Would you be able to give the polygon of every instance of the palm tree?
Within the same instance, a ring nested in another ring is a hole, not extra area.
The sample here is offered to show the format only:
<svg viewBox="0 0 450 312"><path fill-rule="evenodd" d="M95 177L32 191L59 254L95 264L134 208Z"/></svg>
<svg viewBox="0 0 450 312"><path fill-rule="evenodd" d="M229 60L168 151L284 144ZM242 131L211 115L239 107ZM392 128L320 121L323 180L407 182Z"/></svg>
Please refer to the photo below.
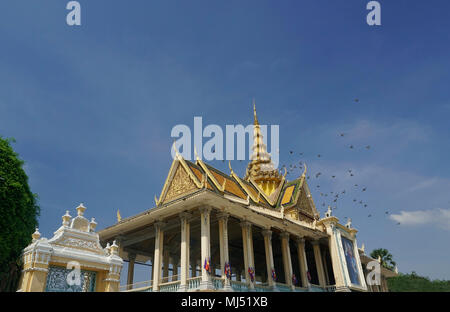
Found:
<svg viewBox="0 0 450 312"><path fill-rule="evenodd" d="M370 256L375 259L381 259L381 265L386 268L391 270L395 268L397 262L393 261L393 257L392 255L387 249L379 248L380 249L376 249L371 252Z"/></svg>

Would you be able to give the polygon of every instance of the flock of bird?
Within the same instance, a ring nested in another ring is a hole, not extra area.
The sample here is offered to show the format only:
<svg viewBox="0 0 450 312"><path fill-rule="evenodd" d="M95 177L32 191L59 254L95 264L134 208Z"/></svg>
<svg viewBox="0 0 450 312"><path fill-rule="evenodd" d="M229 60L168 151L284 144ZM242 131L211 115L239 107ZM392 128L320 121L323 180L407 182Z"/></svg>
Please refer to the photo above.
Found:
<svg viewBox="0 0 450 312"><path fill-rule="evenodd" d="M319 182L324 182L324 178L328 177L331 182L338 180L337 174L328 174L319 171L306 176L309 185L315 188L320 195L322 201L321 206L324 207L330 206L332 210L337 209L338 202L351 195L351 199L354 204L359 205L359 207L368 208L369 204L359 197L368 190L367 186L361 186L354 182L352 189L344 189L340 191L324 191L324 186ZM298 174L303 171L305 164L303 158L305 153L301 152L297 155L301 157L297 162L286 165L282 165L281 168L284 172L285 169L288 175ZM355 177L356 171L349 169L344 173L349 177ZM366 150L371 150L371 145L366 145L362 147ZM351 150L355 150L356 148L353 144L347 147ZM292 149L289 153L293 157L296 153ZM319 159L323 157L323 154L318 154L315 156ZM368 212L367 218L371 218L374 214ZM345 137L346 133L339 133L339 137ZM387 209L383 214L387 215L390 213ZM399 221L396 225L400 225Z"/></svg>

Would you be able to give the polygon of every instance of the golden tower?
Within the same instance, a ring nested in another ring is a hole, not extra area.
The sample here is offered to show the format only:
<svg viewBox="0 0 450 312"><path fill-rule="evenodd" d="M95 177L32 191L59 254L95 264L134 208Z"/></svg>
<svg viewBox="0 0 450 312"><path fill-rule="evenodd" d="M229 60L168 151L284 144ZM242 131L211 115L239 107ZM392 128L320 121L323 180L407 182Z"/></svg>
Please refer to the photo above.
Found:
<svg viewBox="0 0 450 312"><path fill-rule="evenodd" d="M282 176L278 170L274 168L270 155L267 151L266 145L264 143L259 123L257 118L255 101L253 99L254 118L252 155L246 171L245 180L249 181L252 180L262 189L267 196L270 196L278 187L282 180Z"/></svg>

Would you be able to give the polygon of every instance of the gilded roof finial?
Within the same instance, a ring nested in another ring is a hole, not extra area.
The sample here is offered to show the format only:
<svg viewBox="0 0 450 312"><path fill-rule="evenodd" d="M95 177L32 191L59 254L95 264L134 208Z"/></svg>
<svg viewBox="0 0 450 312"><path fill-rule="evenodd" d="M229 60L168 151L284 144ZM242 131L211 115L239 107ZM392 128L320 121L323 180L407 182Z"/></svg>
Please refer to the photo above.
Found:
<svg viewBox="0 0 450 312"><path fill-rule="evenodd" d="M254 115L254 125L259 125L258 119L257 118L256 107L256 103L254 97L253 99Z"/></svg>

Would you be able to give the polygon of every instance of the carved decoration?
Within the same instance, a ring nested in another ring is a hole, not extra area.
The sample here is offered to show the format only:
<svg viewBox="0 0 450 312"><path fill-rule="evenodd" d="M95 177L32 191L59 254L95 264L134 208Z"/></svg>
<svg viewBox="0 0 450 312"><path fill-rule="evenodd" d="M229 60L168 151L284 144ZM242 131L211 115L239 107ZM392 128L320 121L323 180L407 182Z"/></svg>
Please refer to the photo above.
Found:
<svg viewBox="0 0 450 312"><path fill-rule="evenodd" d="M95 242L91 241L83 240L71 237L69 237L55 243L58 245L60 245L74 248L91 250L92 251L102 254L104 253L103 249Z"/></svg>
<svg viewBox="0 0 450 312"><path fill-rule="evenodd" d="M167 202L176 198L183 194L189 193L195 190L197 190L197 186L192 182L189 176L182 166L178 166L178 167L167 192L164 202Z"/></svg>
<svg viewBox="0 0 450 312"><path fill-rule="evenodd" d="M300 211L305 214L312 217L314 216L315 212L308 199L306 196L305 192L302 190L302 192L301 192L298 204Z"/></svg>

